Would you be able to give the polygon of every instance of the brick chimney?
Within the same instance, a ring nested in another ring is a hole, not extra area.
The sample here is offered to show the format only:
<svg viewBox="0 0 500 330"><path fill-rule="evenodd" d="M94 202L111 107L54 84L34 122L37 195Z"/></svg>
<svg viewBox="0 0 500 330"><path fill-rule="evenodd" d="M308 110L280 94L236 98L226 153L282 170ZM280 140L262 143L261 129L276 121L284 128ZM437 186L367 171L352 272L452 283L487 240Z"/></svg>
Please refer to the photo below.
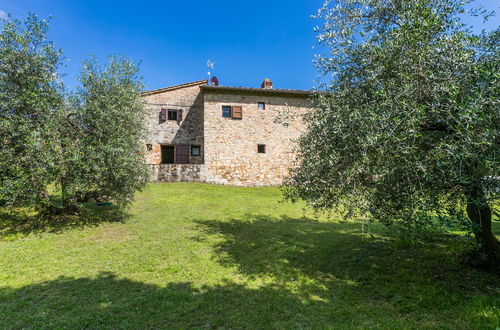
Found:
<svg viewBox="0 0 500 330"><path fill-rule="evenodd" d="M262 83L261 88L266 89L271 89L273 88L273 84L271 80L267 78L266 77Z"/></svg>

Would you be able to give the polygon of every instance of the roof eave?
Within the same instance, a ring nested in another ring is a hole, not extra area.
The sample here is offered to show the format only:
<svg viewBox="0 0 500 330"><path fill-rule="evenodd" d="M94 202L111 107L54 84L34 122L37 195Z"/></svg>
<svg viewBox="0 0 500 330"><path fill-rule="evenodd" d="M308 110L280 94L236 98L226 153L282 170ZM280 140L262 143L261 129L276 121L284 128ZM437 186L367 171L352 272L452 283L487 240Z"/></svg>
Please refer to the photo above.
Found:
<svg viewBox="0 0 500 330"><path fill-rule="evenodd" d="M275 89L253 88L237 87L215 86L211 86L205 85L199 87L205 91L209 91L219 93L233 93L238 92L236 93L251 94L265 94L284 95L307 98L314 94L312 91L300 90L293 90Z"/></svg>
<svg viewBox="0 0 500 330"><path fill-rule="evenodd" d="M184 84L172 86L164 88L148 91L147 91L140 93L140 96L147 96L161 93L175 90L183 88L206 85L208 84L208 80L198 80L200 81L196 81Z"/></svg>

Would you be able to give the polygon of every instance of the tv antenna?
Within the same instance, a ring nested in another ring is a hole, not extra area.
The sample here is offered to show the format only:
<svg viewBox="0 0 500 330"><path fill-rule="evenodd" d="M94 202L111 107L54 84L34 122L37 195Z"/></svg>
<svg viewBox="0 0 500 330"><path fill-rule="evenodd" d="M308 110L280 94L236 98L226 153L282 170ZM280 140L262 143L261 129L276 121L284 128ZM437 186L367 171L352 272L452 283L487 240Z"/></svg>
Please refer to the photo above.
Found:
<svg viewBox="0 0 500 330"><path fill-rule="evenodd" d="M211 72L210 70L215 70L215 62L208 60L207 61L207 66L209 69L208 74L208 78L210 78L207 80L210 80Z"/></svg>

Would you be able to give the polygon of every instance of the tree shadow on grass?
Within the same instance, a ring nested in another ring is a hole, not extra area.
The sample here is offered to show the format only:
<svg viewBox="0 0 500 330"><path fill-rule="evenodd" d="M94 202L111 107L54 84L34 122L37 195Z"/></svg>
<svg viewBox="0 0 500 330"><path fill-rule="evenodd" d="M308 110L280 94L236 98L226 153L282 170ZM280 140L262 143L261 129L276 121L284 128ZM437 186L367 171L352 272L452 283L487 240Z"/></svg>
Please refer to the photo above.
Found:
<svg viewBox="0 0 500 330"><path fill-rule="evenodd" d="M19 289L9 288L0 288L0 328L16 329L27 328L67 329L86 328L94 329L101 328L154 329L161 328L212 328L216 329L229 328L233 329L250 328L290 328L298 326L324 327L325 323L321 318L311 319L311 314L317 308L321 308L322 302L304 302L283 287L272 285L251 289L239 284L227 282L217 286L196 287L189 283L167 283L164 287L118 278L113 273L103 273L96 278L75 278L61 277L55 280L23 287ZM346 316L339 315L339 322L345 321Z"/></svg>
<svg viewBox="0 0 500 330"><path fill-rule="evenodd" d="M46 232L59 233L69 229L90 227L97 226L104 222L123 222L128 218L128 214L124 211L115 207L105 207L85 206L79 214L73 215L58 215L50 217L39 216L36 212L31 212L24 209L0 210L0 239L12 239L30 234Z"/></svg>
<svg viewBox="0 0 500 330"><path fill-rule="evenodd" d="M500 278L495 274L464 267L457 258L465 243L465 238L447 234L427 244L403 246L379 226L369 235L361 233L360 224L324 222L306 218L275 217L247 215L241 219L219 220L197 220L203 234L199 239L213 238L218 262L229 267L236 267L238 271L252 278L268 276L282 283L295 283L299 289L319 296L328 301L337 301L337 306L356 308L363 306L362 301L387 307L387 312L417 320L435 321L444 320L459 327L475 318L475 313L488 310L484 322L490 326L498 326L500 321L499 311Z"/></svg>
<svg viewBox="0 0 500 330"><path fill-rule="evenodd" d="M76 278L64 277L18 288L0 287L0 328L16 329L27 328L67 329L80 328L211 328L215 329L324 328L495 328L498 324L498 316L493 314L498 305L498 297L489 293L487 285L495 288L499 281L495 277L472 270L454 269L452 251L447 251L447 241L429 247L401 249L390 238L376 232L373 239L359 234L358 225L339 224L284 217L247 216L243 218L224 221L197 221L203 232L197 239L213 243L219 262L235 268L247 276L238 276L240 284L222 280L220 285L200 286L187 282L169 282L159 286L116 277L113 273L103 273L95 278Z"/></svg>

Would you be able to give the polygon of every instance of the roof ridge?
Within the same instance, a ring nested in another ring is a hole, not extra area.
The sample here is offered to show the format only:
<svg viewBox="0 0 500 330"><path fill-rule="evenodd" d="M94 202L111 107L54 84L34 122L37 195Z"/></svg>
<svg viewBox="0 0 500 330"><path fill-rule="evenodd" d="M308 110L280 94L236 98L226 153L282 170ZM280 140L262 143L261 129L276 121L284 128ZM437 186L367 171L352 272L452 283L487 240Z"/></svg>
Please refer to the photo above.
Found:
<svg viewBox="0 0 500 330"><path fill-rule="evenodd" d="M208 80L206 79L204 80L200 80L182 84L171 86L153 90L147 91L140 93L141 96L146 96L164 92L182 88L190 87L200 85L208 84Z"/></svg>

